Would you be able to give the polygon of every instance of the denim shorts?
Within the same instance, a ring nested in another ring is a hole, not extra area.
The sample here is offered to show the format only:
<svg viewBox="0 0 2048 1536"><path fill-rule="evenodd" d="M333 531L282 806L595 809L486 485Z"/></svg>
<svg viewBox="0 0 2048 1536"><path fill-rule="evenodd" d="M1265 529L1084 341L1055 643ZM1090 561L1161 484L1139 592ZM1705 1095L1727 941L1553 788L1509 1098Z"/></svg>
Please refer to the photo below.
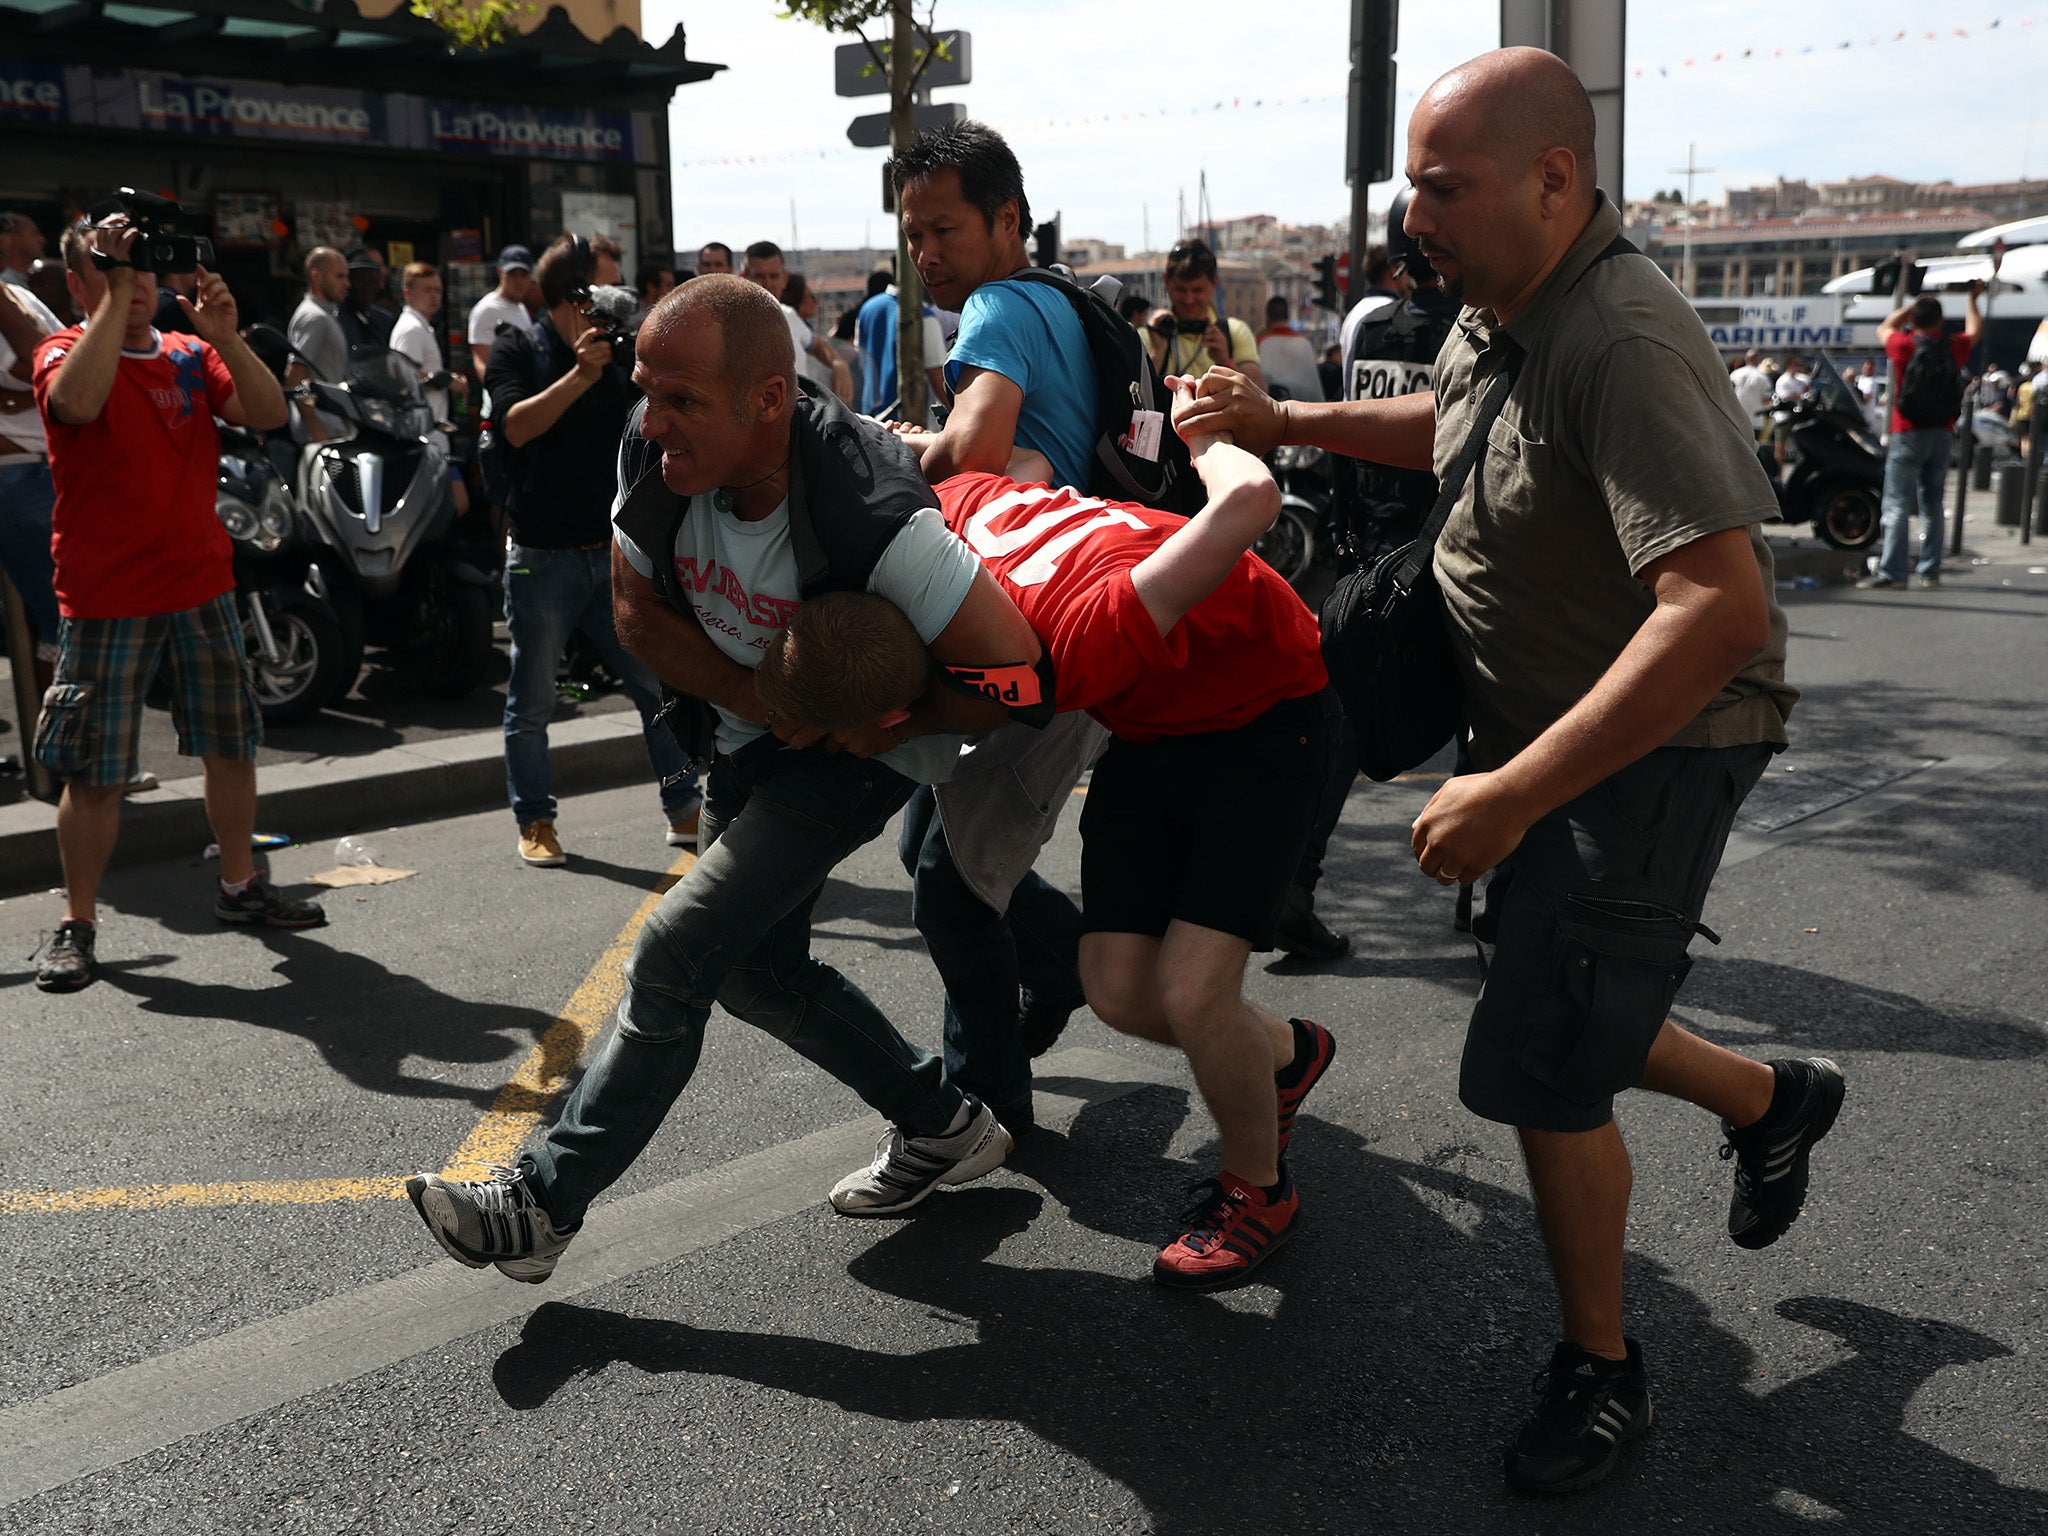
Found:
<svg viewBox="0 0 2048 1536"><path fill-rule="evenodd" d="M1686 953L1740 804L1757 782L1774 749L1766 743L1724 748L1661 747L1539 820L1491 879L1474 935L1494 947L1485 982L1468 1027L1459 1097L1478 1116L1519 1127L1562 1132L1594 1131L1611 1121L1614 1094L1641 1083L1649 1051L1691 962Z"/></svg>
<svg viewBox="0 0 2048 1536"><path fill-rule="evenodd" d="M160 667L166 676L180 754L253 760L263 739L260 708L231 591L203 605L177 613L114 619L63 619L55 680L45 696L35 732L35 757L60 778L99 788L124 784L135 771L139 729L146 698Z"/></svg>
<svg viewBox="0 0 2048 1536"><path fill-rule="evenodd" d="M1238 936L1258 951L1273 949L1277 923L1318 810L1333 753L1334 696L1326 692L1281 702L1240 729L1166 738L1142 744L1114 738L1094 769L1081 819L1082 931L1129 933L1161 937L1175 920Z"/></svg>

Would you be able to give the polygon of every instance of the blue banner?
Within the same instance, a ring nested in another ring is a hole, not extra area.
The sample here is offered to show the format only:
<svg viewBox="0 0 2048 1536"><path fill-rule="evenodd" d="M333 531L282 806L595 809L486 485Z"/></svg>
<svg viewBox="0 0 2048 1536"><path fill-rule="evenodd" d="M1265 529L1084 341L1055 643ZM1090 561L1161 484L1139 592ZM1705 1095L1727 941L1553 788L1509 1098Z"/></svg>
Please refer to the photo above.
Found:
<svg viewBox="0 0 2048 1536"><path fill-rule="evenodd" d="M656 143L641 114L416 97L402 94L178 76L0 58L0 122L30 122L195 136L360 146L426 152L626 164L651 162Z"/></svg>

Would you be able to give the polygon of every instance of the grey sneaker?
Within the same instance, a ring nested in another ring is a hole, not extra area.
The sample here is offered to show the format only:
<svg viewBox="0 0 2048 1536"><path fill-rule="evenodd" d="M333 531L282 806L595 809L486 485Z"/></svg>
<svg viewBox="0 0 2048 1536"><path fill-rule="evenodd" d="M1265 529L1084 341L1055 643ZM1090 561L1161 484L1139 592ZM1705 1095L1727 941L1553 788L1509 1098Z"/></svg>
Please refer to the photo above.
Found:
<svg viewBox="0 0 2048 1536"><path fill-rule="evenodd" d="M1857 590L1880 590L1904 588L1906 582L1881 575L1871 575L1858 580L1855 584Z"/></svg>
<svg viewBox="0 0 2048 1536"><path fill-rule="evenodd" d="M1932 575L1926 576L1917 576L1912 579L1912 587L1917 590L1938 590L1941 585L1940 576Z"/></svg>
<svg viewBox="0 0 2048 1536"><path fill-rule="evenodd" d="M230 895L224 890L216 891L216 916L222 922L282 929L301 929L325 925L324 909L316 902L286 898L259 874L238 894Z"/></svg>
<svg viewBox="0 0 2048 1536"><path fill-rule="evenodd" d="M963 1130L948 1136L910 1137L894 1127L881 1138L872 1164L845 1177L831 1190L830 1201L841 1214L864 1216L896 1214L918 1204L937 1186L964 1184L993 1171L1005 1161L1014 1144L1011 1136L987 1106L969 1095L970 1116Z"/></svg>
<svg viewBox="0 0 2048 1536"><path fill-rule="evenodd" d="M92 922L67 918L59 924L47 948L35 977L36 985L46 992L67 992L80 990L94 980L94 948L96 929Z"/></svg>
<svg viewBox="0 0 2048 1536"><path fill-rule="evenodd" d="M408 1178L405 1190L434 1237L451 1256L473 1269L493 1264L508 1278L535 1285L548 1279L576 1231L558 1232L520 1170L495 1165L485 1181L450 1181L428 1173Z"/></svg>

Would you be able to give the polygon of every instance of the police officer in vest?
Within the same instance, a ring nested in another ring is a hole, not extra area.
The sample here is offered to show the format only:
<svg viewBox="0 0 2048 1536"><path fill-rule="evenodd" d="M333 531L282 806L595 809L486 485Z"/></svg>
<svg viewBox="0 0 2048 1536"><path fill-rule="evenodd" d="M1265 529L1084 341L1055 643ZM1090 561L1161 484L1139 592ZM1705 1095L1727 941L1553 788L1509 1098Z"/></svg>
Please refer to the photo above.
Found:
<svg viewBox="0 0 2048 1536"><path fill-rule="evenodd" d="M1435 273L1402 225L1411 194L1405 187L1389 206L1386 285L1368 292L1346 315L1341 330L1344 400L1380 399L1433 388L1435 360L1459 313L1459 305L1442 294ZM1365 562L1414 538L1435 500L1438 482L1429 471L1390 467L1334 455L1337 526L1357 559ZM1314 896L1326 848L1358 772L1355 746L1347 720L1317 823L1312 831L1278 930L1278 947L1301 960L1335 960L1349 951L1349 938L1331 931L1314 912ZM1470 906L1470 888L1460 887L1461 928Z"/></svg>

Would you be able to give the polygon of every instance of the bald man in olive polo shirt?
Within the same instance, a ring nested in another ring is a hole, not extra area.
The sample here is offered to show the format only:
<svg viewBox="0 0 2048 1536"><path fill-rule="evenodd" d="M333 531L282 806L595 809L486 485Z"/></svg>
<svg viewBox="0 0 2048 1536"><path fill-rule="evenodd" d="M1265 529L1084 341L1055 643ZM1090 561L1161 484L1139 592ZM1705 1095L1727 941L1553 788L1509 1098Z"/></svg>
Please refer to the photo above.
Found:
<svg viewBox="0 0 2048 1536"><path fill-rule="evenodd" d="M1841 1071L1823 1058L1761 1064L1699 1039L1666 1017L1736 810L1784 735L1796 692L1784 680L1786 632L1758 525L1777 511L1724 367L1691 308L1652 264L1618 241L1622 221L1594 184L1592 108L1576 76L1550 53L1508 48L1474 59L1434 83L1412 116L1406 169L1415 191L1404 223L1463 311L1437 360L1435 391L1368 403L1276 403L1220 367L1200 387L1223 426L1255 453L1286 441L1444 474L1493 381L1519 352L1521 371L1434 554L1464 688L1475 772L1448 780L1414 824L1413 847L1421 872L1448 885L1494 872L1480 929L1495 952L1468 1031L1459 1095L1475 1113L1517 1128L1564 1313L1538 1409L1504 1453L1508 1481L1524 1491L1563 1493L1600 1481L1652 1418L1640 1348L1623 1330L1622 1263L1631 1166L1611 1112L1616 1092L1639 1085L1716 1113L1738 1163L1728 1229L1741 1247L1763 1248L1789 1229L1805 1197L1808 1151L1831 1127L1844 1095Z"/></svg>

